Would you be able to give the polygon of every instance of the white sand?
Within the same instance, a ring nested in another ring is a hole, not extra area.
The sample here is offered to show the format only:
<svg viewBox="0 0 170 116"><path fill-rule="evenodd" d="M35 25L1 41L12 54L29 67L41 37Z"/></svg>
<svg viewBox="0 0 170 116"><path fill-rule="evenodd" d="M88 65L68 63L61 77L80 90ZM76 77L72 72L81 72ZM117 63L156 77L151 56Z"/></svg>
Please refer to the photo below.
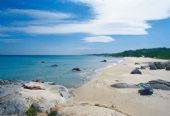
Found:
<svg viewBox="0 0 170 116"><path fill-rule="evenodd" d="M150 96L140 96L138 93L138 89L119 89L109 86L115 83L130 83L137 84L143 82L147 82L151 80L160 79L170 81L170 71L160 70L153 70L145 69L147 70L142 70L142 75L133 75L129 73L138 65L133 64L136 62L142 63L145 62L164 61L160 60L148 58L125 58L124 61L114 66L103 71L97 79L93 80L79 88L74 91L75 98L69 102L67 103L70 104L80 104L78 103L98 104L106 106L113 109L124 113L133 116L170 116L170 91L156 90L154 90L154 94ZM79 109L78 107L75 108Z"/></svg>

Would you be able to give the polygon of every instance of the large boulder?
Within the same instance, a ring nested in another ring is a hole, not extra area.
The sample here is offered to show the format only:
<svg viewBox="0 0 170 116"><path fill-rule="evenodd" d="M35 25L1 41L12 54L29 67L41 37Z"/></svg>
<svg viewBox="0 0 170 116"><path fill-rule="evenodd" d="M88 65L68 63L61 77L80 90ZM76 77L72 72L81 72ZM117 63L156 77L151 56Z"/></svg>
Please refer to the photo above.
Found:
<svg viewBox="0 0 170 116"><path fill-rule="evenodd" d="M165 69L165 64L161 62L154 62L155 65L157 69Z"/></svg>
<svg viewBox="0 0 170 116"><path fill-rule="evenodd" d="M153 87L151 88L157 89L166 90L170 90L170 82L163 80L159 79L157 80L153 80L148 82L147 84L149 84Z"/></svg>
<svg viewBox="0 0 170 116"><path fill-rule="evenodd" d="M167 66L166 66L165 70L170 71L170 65L169 65Z"/></svg>
<svg viewBox="0 0 170 116"><path fill-rule="evenodd" d="M130 74L142 74L142 72L137 68L136 68L130 72L132 73Z"/></svg>
<svg viewBox="0 0 170 116"><path fill-rule="evenodd" d="M152 63L150 64L149 65L150 70L157 70L157 68L155 64Z"/></svg>

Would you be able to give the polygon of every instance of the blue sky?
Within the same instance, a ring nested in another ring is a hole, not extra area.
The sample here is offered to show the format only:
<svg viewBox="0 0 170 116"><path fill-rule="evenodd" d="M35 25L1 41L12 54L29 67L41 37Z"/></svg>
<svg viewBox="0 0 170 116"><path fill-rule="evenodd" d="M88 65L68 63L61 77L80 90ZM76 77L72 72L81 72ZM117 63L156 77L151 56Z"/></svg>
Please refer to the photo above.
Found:
<svg viewBox="0 0 170 116"><path fill-rule="evenodd" d="M119 52L124 50L144 48L165 47L170 47L170 36L169 32L170 28L170 0L98 0L14 0L0 0L0 54L39 54L79 54L102 53L108 53Z"/></svg>

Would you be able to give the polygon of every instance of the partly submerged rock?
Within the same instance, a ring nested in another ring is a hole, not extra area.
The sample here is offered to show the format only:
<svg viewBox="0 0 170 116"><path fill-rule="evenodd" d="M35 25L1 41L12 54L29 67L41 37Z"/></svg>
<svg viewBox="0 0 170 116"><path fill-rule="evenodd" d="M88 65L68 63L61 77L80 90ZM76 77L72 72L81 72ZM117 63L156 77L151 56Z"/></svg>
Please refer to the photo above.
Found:
<svg viewBox="0 0 170 116"><path fill-rule="evenodd" d="M121 83L114 83L116 84L112 84L111 87L118 88L138 88L138 86L134 84Z"/></svg>
<svg viewBox="0 0 170 116"><path fill-rule="evenodd" d="M107 60L101 60L103 61L99 61L102 62L107 62Z"/></svg>
<svg viewBox="0 0 170 116"><path fill-rule="evenodd" d="M132 73L130 74L142 74L142 72L137 68L136 68L130 72Z"/></svg>
<svg viewBox="0 0 170 116"><path fill-rule="evenodd" d="M47 63L45 61L41 61L41 63Z"/></svg>
<svg viewBox="0 0 170 116"><path fill-rule="evenodd" d="M73 68L72 71L81 71L80 68Z"/></svg>
<svg viewBox="0 0 170 116"><path fill-rule="evenodd" d="M58 65L57 64L53 64L53 65L50 66L52 67L58 67Z"/></svg>

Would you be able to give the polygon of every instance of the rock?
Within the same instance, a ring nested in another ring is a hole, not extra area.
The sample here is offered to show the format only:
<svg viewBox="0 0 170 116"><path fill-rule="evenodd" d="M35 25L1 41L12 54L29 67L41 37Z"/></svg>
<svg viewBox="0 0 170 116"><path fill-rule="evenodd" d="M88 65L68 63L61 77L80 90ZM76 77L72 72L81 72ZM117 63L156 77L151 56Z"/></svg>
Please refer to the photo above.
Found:
<svg viewBox="0 0 170 116"><path fill-rule="evenodd" d="M132 70L131 74L142 74L142 73L138 68L134 68L136 69Z"/></svg>
<svg viewBox="0 0 170 116"><path fill-rule="evenodd" d="M150 84L151 87L155 89L168 90L170 90L170 82L163 80L159 79L157 80L153 80L148 82L147 84Z"/></svg>
<svg viewBox="0 0 170 116"><path fill-rule="evenodd" d="M60 95L66 99L70 98L71 96L69 93L68 89L66 87L62 86L58 86Z"/></svg>
<svg viewBox="0 0 170 116"><path fill-rule="evenodd" d="M135 62L135 65L140 65L140 63Z"/></svg>
<svg viewBox="0 0 170 116"><path fill-rule="evenodd" d="M146 69L148 67L146 66L141 66L140 69Z"/></svg>
<svg viewBox="0 0 170 116"><path fill-rule="evenodd" d="M73 68L72 71L82 71L78 68Z"/></svg>
<svg viewBox="0 0 170 116"><path fill-rule="evenodd" d="M21 86L25 89L36 90L44 90L46 89L36 85L23 84L23 86Z"/></svg>
<svg viewBox="0 0 170 116"><path fill-rule="evenodd" d="M34 82L44 83L44 81L39 79L35 79L37 80L31 80Z"/></svg>
<svg viewBox="0 0 170 116"><path fill-rule="evenodd" d="M17 83L20 81L10 80L0 80L0 85L5 85Z"/></svg>
<svg viewBox="0 0 170 116"><path fill-rule="evenodd" d="M107 62L107 60L101 60L103 61L99 61L102 62Z"/></svg>
<svg viewBox="0 0 170 116"><path fill-rule="evenodd" d="M155 64L149 64L150 71L151 70L157 70L157 66L156 68Z"/></svg>
<svg viewBox="0 0 170 116"><path fill-rule="evenodd" d="M41 61L41 63L47 63L45 61Z"/></svg>
<svg viewBox="0 0 170 116"><path fill-rule="evenodd" d="M33 108L38 112L42 112L42 110L39 104L35 103L32 103L31 107Z"/></svg>
<svg viewBox="0 0 170 116"><path fill-rule="evenodd" d="M121 83L115 83L117 84L112 84L111 87L118 88L138 88L138 86L134 84Z"/></svg>
<svg viewBox="0 0 170 116"><path fill-rule="evenodd" d="M165 64L164 64L160 62L154 62L155 65L157 69L165 69Z"/></svg>
<svg viewBox="0 0 170 116"><path fill-rule="evenodd" d="M58 65L56 64L52 65L50 66L52 67L58 67Z"/></svg>
<svg viewBox="0 0 170 116"><path fill-rule="evenodd" d="M49 85L49 84L45 82L43 83L33 82L29 82L29 83L34 84L38 86L46 88L46 89L41 91L39 90L31 90L23 89L22 85L24 83L28 84L28 81L27 83L23 81L11 82L13 81L9 81L3 80L5 81L0 81L4 85L0 85L0 116L21 116L25 116L26 111L27 111L30 106L35 108L37 111L41 112L41 111L45 112L50 110L50 107L54 106L58 103L64 103L68 97L70 95L68 91L65 87L57 85ZM60 93L62 93L63 97L61 97ZM10 82L10 84L8 83Z"/></svg>
<svg viewBox="0 0 170 116"><path fill-rule="evenodd" d="M166 66L165 70L170 71L170 65L169 65L167 66Z"/></svg>
<svg viewBox="0 0 170 116"><path fill-rule="evenodd" d="M153 90L147 89L142 89L137 91L139 92L137 93L140 93L140 95L152 95L153 94Z"/></svg>

